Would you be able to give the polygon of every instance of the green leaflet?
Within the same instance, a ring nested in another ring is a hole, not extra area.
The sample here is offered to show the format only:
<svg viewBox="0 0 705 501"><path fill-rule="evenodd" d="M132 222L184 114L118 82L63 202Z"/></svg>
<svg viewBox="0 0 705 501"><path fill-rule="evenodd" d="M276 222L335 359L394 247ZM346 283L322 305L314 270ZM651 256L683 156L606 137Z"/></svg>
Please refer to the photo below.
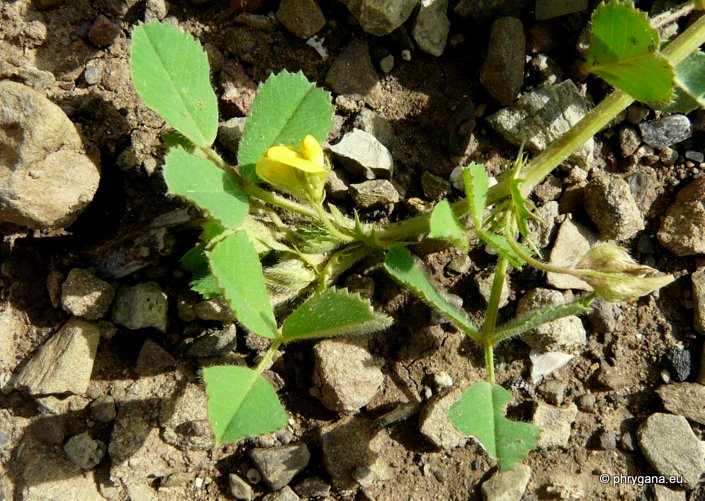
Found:
<svg viewBox="0 0 705 501"><path fill-rule="evenodd" d="M466 195L474 222L477 230L481 229L484 218L484 211L486 204L487 195L489 188L489 178L485 170L484 165L473 163L462 170Z"/></svg>
<svg viewBox="0 0 705 501"><path fill-rule="evenodd" d="M342 335L365 334L381 330L391 325L392 319L386 315L375 314L369 301L361 298L359 294L351 294L345 289L335 289L331 288L314 294L285 320L282 326L282 335L285 342L307 339L337 336Z"/></svg>
<svg viewBox="0 0 705 501"><path fill-rule="evenodd" d="M540 435L540 429L532 424L508 420L504 415L505 405L513 399L510 393L501 386L482 381L474 384L465 390L460 399L450 408L448 416L452 424L460 431L466 435L475 437L493 458L497 459L500 470L512 470L517 462L525 457L537 443Z"/></svg>
<svg viewBox="0 0 705 501"><path fill-rule="evenodd" d="M622 90L638 101L663 103L671 100L674 83L674 71L667 59L659 53L660 37L657 29L652 27L646 14L638 10L629 2L614 1L609 3L599 5L595 10L592 17L592 36L587 58L589 71L601 77L613 86Z"/></svg>
<svg viewBox="0 0 705 501"><path fill-rule="evenodd" d="M170 149L166 157L163 171L163 175L170 193L186 198L208 212L210 216L216 219L224 226L231 229L237 229L242 223L249 209L248 197L241 192L237 185L234 175L224 171L209 160L192 154L178 146Z"/></svg>
<svg viewBox="0 0 705 501"><path fill-rule="evenodd" d="M311 84L301 72L294 73L284 72L270 76L259 88L252 106L251 116L247 121L239 147L238 158L241 176L253 180L258 180L255 171L256 164L272 146L280 145L298 148L301 140L309 133L320 143L324 143L332 126L332 119L334 111L329 93Z"/></svg>
<svg viewBox="0 0 705 501"><path fill-rule="evenodd" d="M511 265L518 269L523 266L524 262L514 250L509 245L505 237L491 232L483 231L478 232L478 237L484 242L489 245L500 255L507 259ZM527 255L532 253L526 248Z"/></svg>
<svg viewBox="0 0 705 501"><path fill-rule="evenodd" d="M196 145L206 147L212 144L217 134L218 116L217 99L210 83L210 70L207 57L200 45L192 36L171 25L154 21L138 26L133 30L130 63L132 77L137 93L147 106L162 116L167 123Z"/></svg>
<svg viewBox="0 0 705 501"><path fill-rule="evenodd" d="M247 329L263 337L274 339L277 334L277 328L258 255L246 233L242 231L237 231L217 243L211 251L207 253L212 273L215 277L238 321Z"/></svg>
<svg viewBox="0 0 705 501"><path fill-rule="evenodd" d="M217 444L236 442L240 438L269 433L286 426L288 417L280 403L275 391L265 379L249 368L236 366L211 366L203 369L202 374L208 397L208 416Z"/></svg>
<svg viewBox="0 0 705 501"><path fill-rule="evenodd" d="M449 203L444 199L434 207L430 220L430 230L429 237L448 241L460 250L466 252L470 249L467 237L459 221L453 212Z"/></svg>
<svg viewBox="0 0 705 501"><path fill-rule="evenodd" d="M453 324L457 328L481 345L481 334L463 311L452 304L434 287L406 248L402 247L393 247L386 254L384 266L390 275L408 288L427 304L443 313Z"/></svg>
<svg viewBox="0 0 705 501"><path fill-rule="evenodd" d="M705 53L699 50L692 53L680 63L676 67L676 75L675 80L676 84L674 101L658 108L664 111L674 112L687 113L699 107L705 107L705 70Z"/></svg>

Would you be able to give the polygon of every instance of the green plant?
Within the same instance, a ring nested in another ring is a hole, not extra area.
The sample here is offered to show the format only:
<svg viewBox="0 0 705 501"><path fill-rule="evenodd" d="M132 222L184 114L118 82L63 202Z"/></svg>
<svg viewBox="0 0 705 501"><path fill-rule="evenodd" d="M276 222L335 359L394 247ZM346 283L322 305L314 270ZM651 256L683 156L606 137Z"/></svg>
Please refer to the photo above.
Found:
<svg viewBox="0 0 705 501"><path fill-rule="evenodd" d="M392 319L374 312L370 302L343 289L329 288L338 276L365 256L384 253L384 267L390 275L444 315L484 351L488 378L467 388L448 416L460 431L477 438L503 469L510 469L534 447L540 432L534 425L506 420L503 409L512 396L494 381L493 346L546 322L587 311L597 295L614 302L637 298L671 282L673 277L634 262L623 248L605 244L595 247L573 268L558 268L542 261L530 240L527 221L535 217L528 195L550 172L636 98L663 106L691 106L702 102L704 79L694 76L705 58L696 48L705 41L705 18L701 18L664 48L645 15L626 2L615 2L596 8L588 67L618 88L563 137L527 163L522 154L492 189L483 165L471 164L463 170L466 197L454 203L440 201L431 213L384 226L361 223L356 213L349 218L334 205L324 203L323 185L330 169L320 146L330 130L334 111L329 94L309 83L302 74L285 72L270 77L259 89L239 147L237 168L227 164L212 147L217 127L217 100L210 86L206 55L193 38L168 25L153 22L134 29L131 59L132 76L139 96L180 134L170 141L163 172L170 194L195 202L208 216L199 245L182 258L184 267L193 273L193 288L207 297L223 294L243 328L273 341L257 367L217 366L203 369L212 428L219 443L276 430L286 424L286 416L273 389L261 375L280 346L293 341L372 332L390 326ZM471 247L470 232L498 253L497 265L483 325L480 330L431 283L406 247L425 239L441 240L465 252ZM587 281L595 291L566 305L550 308L497 325L500 295L510 264L517 269L527 263L541 270L569 274ZM276 304L311 291L309 298L278 325L274 313ZM293 228L280 220L282 210L298 216ZM274 253L278 263L262 268L262 257ZM262 181L295 198L286 197L262 187ZM638 77L647 71L657 75L647 80Z"/></svg>

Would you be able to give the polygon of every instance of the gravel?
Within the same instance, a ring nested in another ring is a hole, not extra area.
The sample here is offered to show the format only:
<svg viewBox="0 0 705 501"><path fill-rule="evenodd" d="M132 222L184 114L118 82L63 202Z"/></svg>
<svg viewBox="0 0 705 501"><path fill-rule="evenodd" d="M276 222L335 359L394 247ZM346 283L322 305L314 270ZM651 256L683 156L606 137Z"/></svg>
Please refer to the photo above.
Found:
<svg viewBox="0 0 705 501"><path fill-rule="evenodd" d="M273 490L279 490L288 484L297 474L305 469L308 464L310 458L310 454L308 448L305 443L299 443L285 446L269 448L258 448L250 450L248 455L266 483Z"/></svg>
<svg viewBox="0 0 705 501"><path fill-rule="evenodd" d="M525 47L526 43L523 26L519 19L511 17L504 17L495 21L492 25L487 55L480 72L480 81L487 91L502 104L506 106L513 103L523 86L524 82Z"/></svg>
<svg viewBox="0 0 705 501"><path fill-rule="evenodd" d="M341 164L345 169L358 178L367 179L391 179L394 171L394 164L392 156L388 149L374 136L359 129L354 129L342 138L340 142L331 146L330 150L335 160Z"/></svg>
<svg viewBox="0 0 705 501"><path fill-rule="evenodd" d="M689 119L684 115L672 115L651 121L641 122L639 125L643 141L654 148L659 149L665 148L689 138L692 134L692 127Z"/></svg>

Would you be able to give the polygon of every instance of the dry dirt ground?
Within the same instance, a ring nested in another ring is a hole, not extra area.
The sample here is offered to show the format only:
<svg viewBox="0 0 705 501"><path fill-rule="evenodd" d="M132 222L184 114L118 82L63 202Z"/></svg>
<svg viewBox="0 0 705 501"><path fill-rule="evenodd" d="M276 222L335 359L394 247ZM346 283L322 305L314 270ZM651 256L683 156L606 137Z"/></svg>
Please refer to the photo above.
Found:
<svg viewBox="0 0 705 501"><path fill-rule="evenodd" d="M459 388L485 377L481 354L449 325L432 322L430 311L391 282L378 267L368 265L352 271L369 274L375 281L374 304L398 319L390 330L370 337L369 346L386 376L382 390L349 424L353 438L385 467L386 475L366 486L334 479L324 463L319 430L347 418L326 409L310 394L314 359L311 344L292 345L276 368L282 382L281 398L291 418L286 432L216 448L209 442L191 447L168 439L169 409L198 382L198 368L208 362L186 354L194 336L220 323L179 318L177 300L188 296L188 276L179 269L179 257L194 244L198 232L184 224L169 228L166 248L140 250L130 260L143 260L138 271L114 280L101 271L106 261L133 250L136 237L151 230L154 218L185 205L167 197L159 169L164 123L141 103L131 85L128 63L131 27L145 18L144 1L101 1L47 2L16 0L0 5L0 76L30 85L59 105L82 132L87 150L100 153L101 183L92 203L74 225L62 231L40 232L3 224L1 301L5 318L12 315L14 362L19 368L69 316L51 297L70 269L93 267L114 285L156 281L169 298L168 332L151 329L132 331L119 326L100 341L88 392L82 395L33 397L17 390L0 395L0 499L229 499L228 473L248 474L248 449L305 441L312 459L290 484L304 498L313 478L323 482L315 491L329 499L418 500L480 498L480 485L496 471L496 463L473 443L447 450L436 448L419 433L417 413L377 430L371 423L400 403L422 401L438 389L433 376L445 372ZM518 404L509 412L514 419L531 420L533 401L557 399L580 404L567 447L534 450L524 462L533 470L524 499L650 499L649 486L600 484L599 473L642 475L655 473L636 445L636 428L648 416L664 409L655 389L673 376L666 358L673 348L693 354L690 381L695 379L703 342L693 328L693 304L689 274L696 268L695 258L677 258L656 243L650 254L637 251L637 237L628 243L639 260L649 257L654 266L680 278L661 292L618 308L616 326L601 334L583 317L588 341L572 362L539 384L530 383L529 347L517 340L497 348L497 382L510 389ZM399 178L408 183L407 197L423 197L418 177L426 170L446 178L459 160L483 161L493 170L512 160L517 152L488 129L481 118L501 107L479 86L478 73L485 55L489 26L452 17L451 36L463 35L438 58L413 50L410 62L398 56L409 47L408 29L382 38L363 33L342 3L320 0L327 22L322 32L329 55L326 60L279 24L269 31L235 23L230 3L216 0L199 7L185 0L170 1L168 15L209 47L216 62L240 62L253 82L262 82L271 72L302 70L310 80L324 82L329 66L350 40L367 40L374 65L387 53L395 54L396 65L387 75L378 70L380 85L374 102L339 102L346 129L361 105L372 109L390 121L397 137L391 148ZM438 283L464 299L465 307L480 320L484 304L472 276L494 261L480 249L471 252L471 268L463 274L448 272L447 265L458 253L448 249L423 256ZM524 28L554 39L550 54L567 76L574 75L575 42L588 17L585 12L538 24L527 9ZM650 243L677 189L699 173L698 165L679 163L670 168L653 164L656 200L644 218ZM85 431L111 448L96 468L84 472L65 459L64 440ZM101 13L119 24L120 33L110 45L99 49L87 39L87 29ZM618 173L623 166L616 135L607 131L598 136L598 165ZM510 301L501 316L510 318L522 293L544 283L540 274L513 272ZM116 400L118 417L105 423L95 419L89 404L105 394ZM154 341L165 350L150 371L136 362L146 340ZM235 357L253 359L257 349L240 332ZM604 95L605 87L591 78L584 89L595 102ZM89 86L83 78L87 67L100 67L100 82ZM400 202L390 218L403 218L408 207ZM687 499L705 499L703 482ZM221 119L231 118L236 113L223 102ZM130 443L114 444L119 427ZM270 491L261 483L253 486L258 497ZM580 205L573 216L590 224ZM220 95L218 67L213 72L214 87ZM703 439L703 426L692 424L696 435ZM115 6L130 5L123 14L110 10ZM696 150L701 131L688 143Z"/></svg>

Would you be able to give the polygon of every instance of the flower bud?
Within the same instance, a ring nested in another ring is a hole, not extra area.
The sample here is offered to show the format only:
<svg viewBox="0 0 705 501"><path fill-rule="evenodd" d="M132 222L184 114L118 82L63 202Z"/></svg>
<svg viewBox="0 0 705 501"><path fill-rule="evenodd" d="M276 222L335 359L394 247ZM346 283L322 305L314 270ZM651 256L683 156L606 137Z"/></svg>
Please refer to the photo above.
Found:
<svg viewBox="0 0 705 501"><path fill-rule="evenodd" d="M324 186L330 170L321 147L313 136L308 135L300 142L300 151L284 146L275 146L269 149L266 154L256 165L256 172L259 177L277 189L313 203L322 203L324 196Z"/></svg>
<svg viewBox="0 0 705 501"><path fill-rule="evenodd" d="M626 249L610 244L599 244L586 253L575 268L579 272L585 269L585 273L579 273L579 277L588 283L600 297L609 302L618 302L632 300L650 293L675 281L674 275L656 275L658 270L648 266L640 264L633 260Z"/></svg>

